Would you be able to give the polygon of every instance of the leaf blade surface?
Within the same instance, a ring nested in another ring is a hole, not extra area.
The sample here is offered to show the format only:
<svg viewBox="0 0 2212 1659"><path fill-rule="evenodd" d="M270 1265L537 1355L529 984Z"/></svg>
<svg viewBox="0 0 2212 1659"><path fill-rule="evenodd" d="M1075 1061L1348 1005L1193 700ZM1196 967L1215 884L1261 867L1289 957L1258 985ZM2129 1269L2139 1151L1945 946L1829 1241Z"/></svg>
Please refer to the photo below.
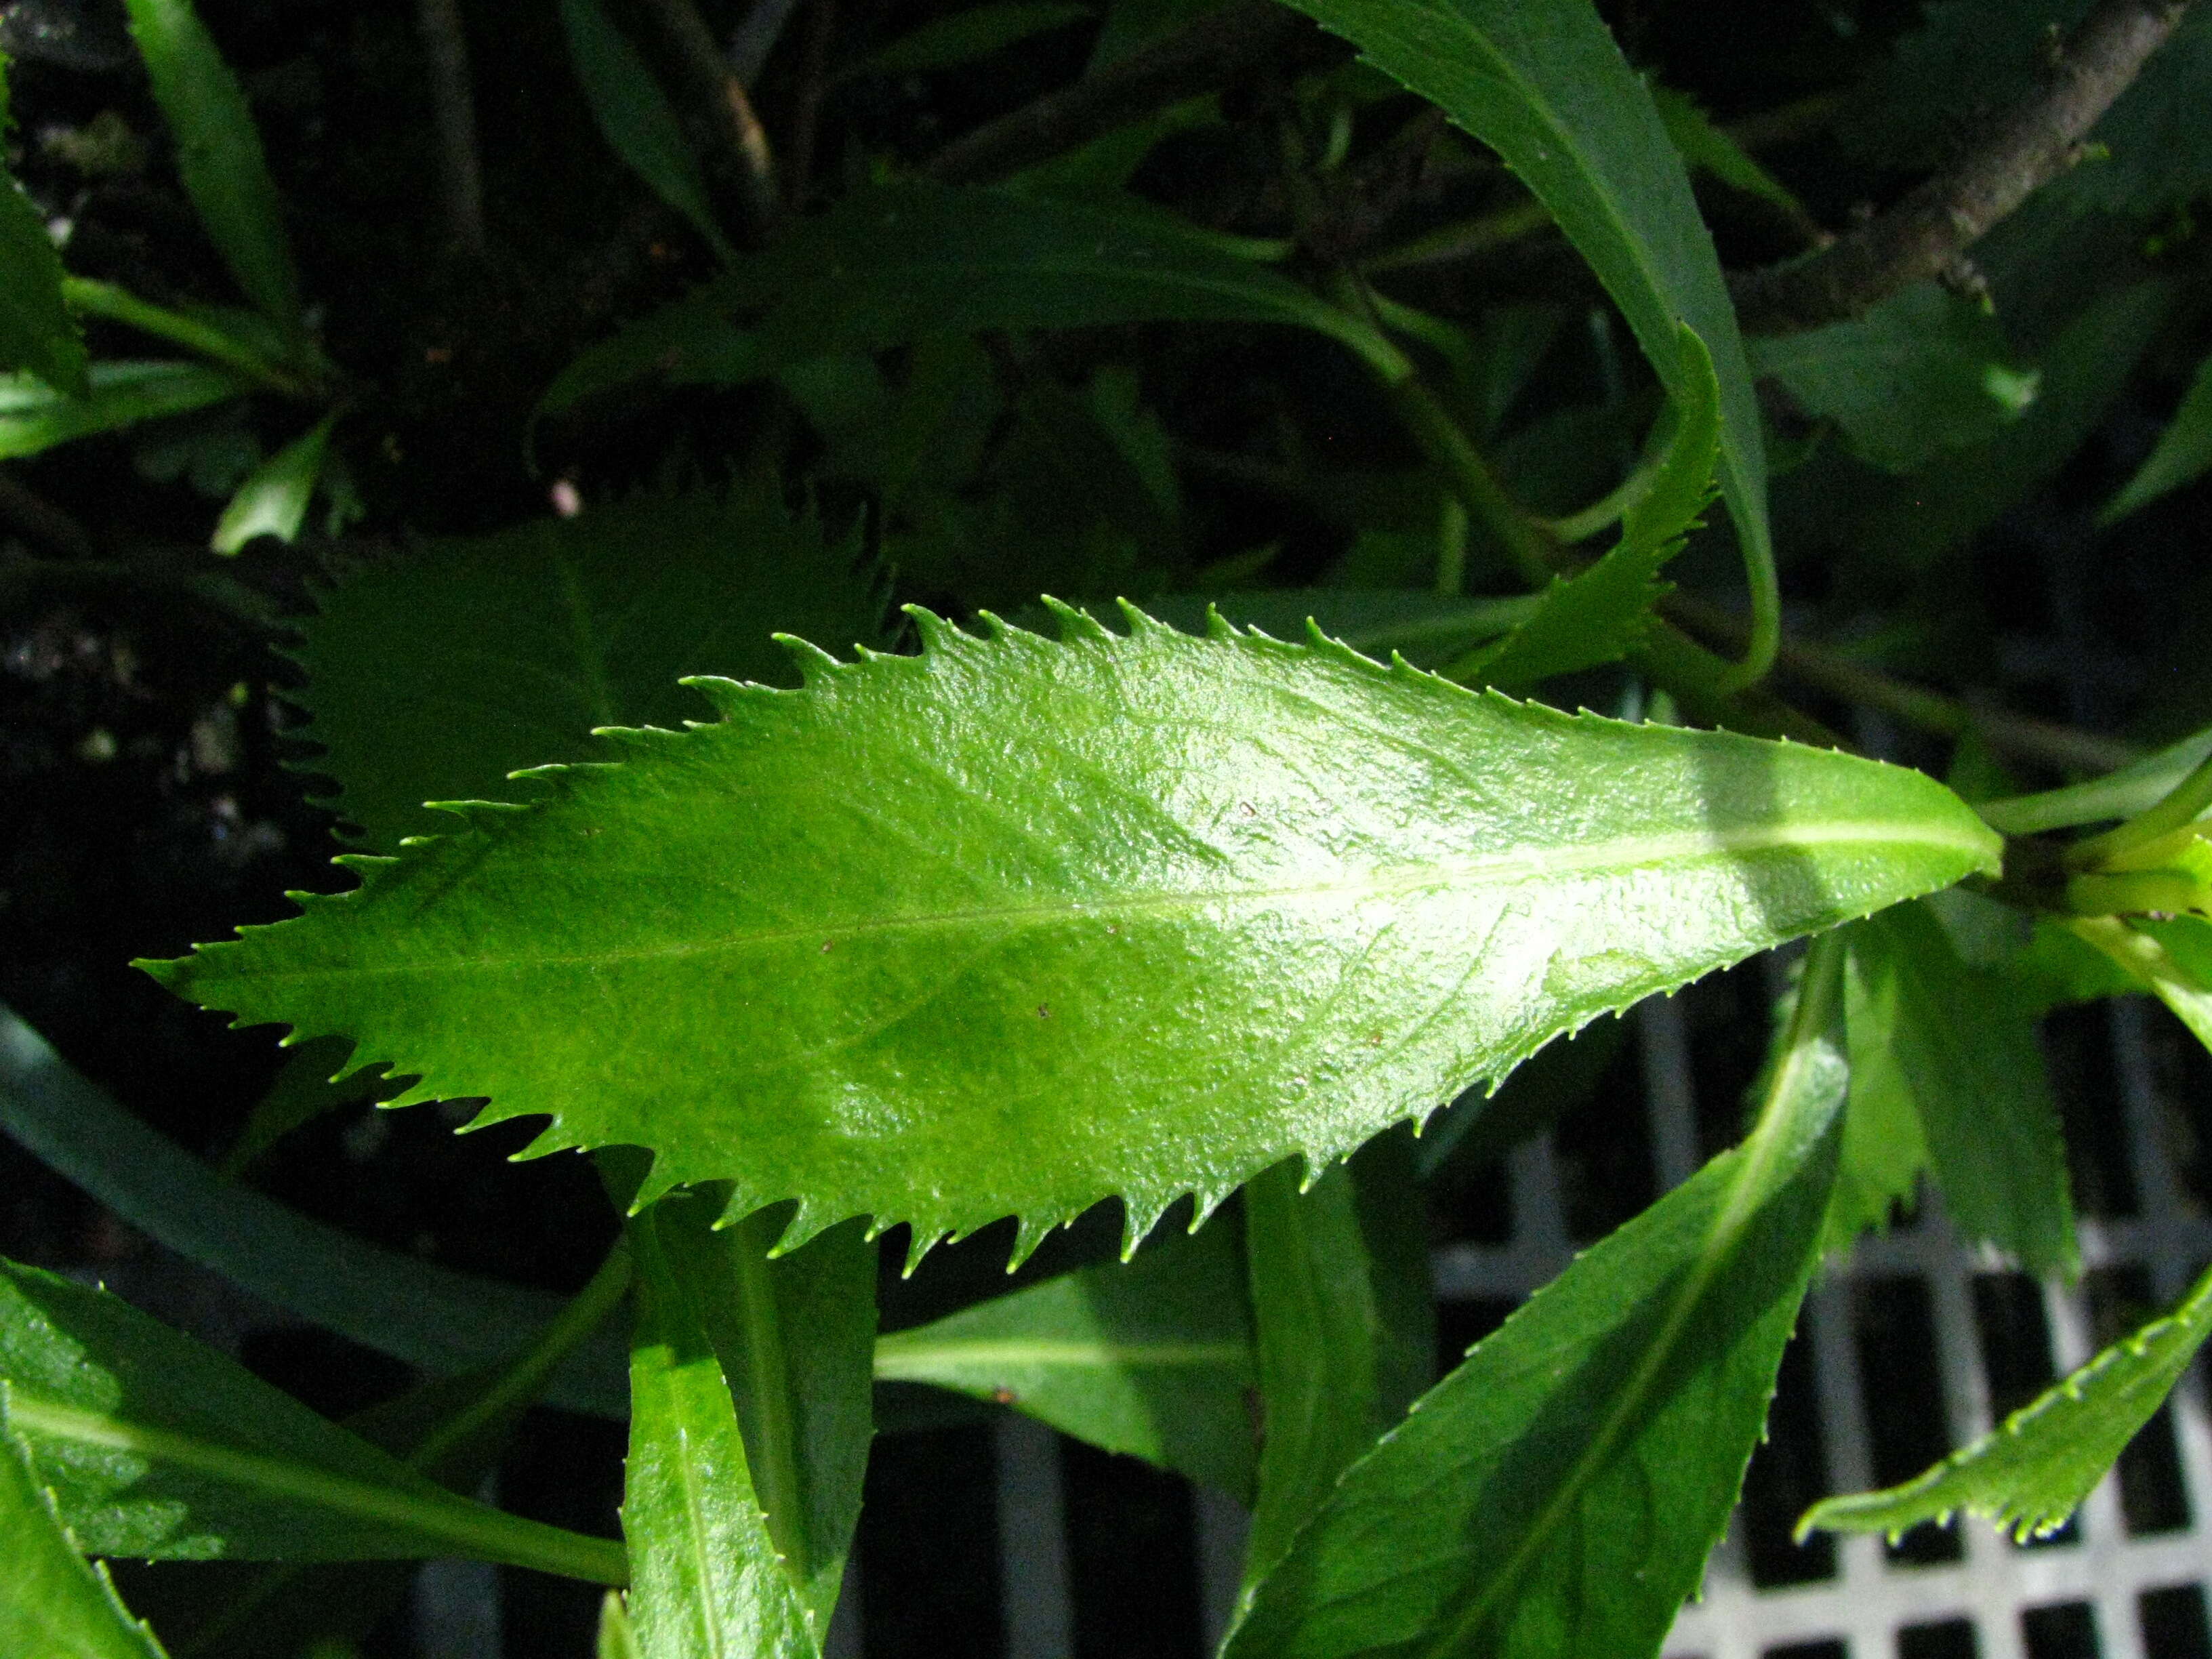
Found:
<svg viewBox="0 0 2212 1659"><path fill-rule="evenodd" d="M814 655L799 693L702 682L726 719L689 732L614 735L624 764L550 771L541 805L477 808L465 833L367 862L360 892L305 900L307 915L152 970L203 1004L358 1042L358 1057L423 1078L403 1100L489 1095L493 1118L547 1112L556 1120L536 1145L644 1145L659 1155L647 1188L729 1179L734 1214L796 1197L795 1240L857 1212L933 1237L1009 1214L1056 1222L1118 1193L1139 1237L1170 1200L1194 1190L1208 1203L1294 1150L1321 1164L1511 1066L1556 1033L1755 951L1992 867L1998 842L1962 803L1923 775L1805 747L1564 714L1373 663L1343 648L1221 632L1197 641L1146 620L1124 638L1077 617L1059 643L1011 628L981 640L924 617L927 653L844 665Z"/></svg>

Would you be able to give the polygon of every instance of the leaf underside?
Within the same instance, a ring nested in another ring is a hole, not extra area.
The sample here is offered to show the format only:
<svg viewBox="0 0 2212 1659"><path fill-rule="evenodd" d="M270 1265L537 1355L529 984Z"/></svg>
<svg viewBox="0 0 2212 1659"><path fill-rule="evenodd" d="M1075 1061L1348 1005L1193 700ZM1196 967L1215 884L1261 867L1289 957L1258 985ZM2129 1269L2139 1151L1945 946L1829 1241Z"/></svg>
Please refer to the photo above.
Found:
<svg viewBox="0 0 2212 1659"><path fill-rule="evenodd" d="M480 1123L541 1113L551 1119L532 1151L629 1143L657 1154L641 1201L682 1183L728 1180L732 1217L796 1198L787 1247L852 1214L915 1225L918 1245L1017 1214L1022 1255L1052 1225L1118 1194L1135 1238L1185 1192L1206 1211L1255 1171L1296 1152L1317 1167L1511 1066L1557 1034L1771 945L1994 867L1998 842L1960 801L1924 775L1821 750L1563 714L1372 662L1321 637L1295 645L1227 628L1194 640L1133 613L1125 638L1073 611L1060 642L997 623L981 639L916 611L927 653L842 664L801 647L802 691L695 681L725 718L690 731L606 733L621 764L544 769L537 804L462 805L459 833L344 861L363 877L355 893L301 896L306 915L149 969L204 1006L357 1042L359 1060L422 1078L400 1101L489 1096Z"/></svg>

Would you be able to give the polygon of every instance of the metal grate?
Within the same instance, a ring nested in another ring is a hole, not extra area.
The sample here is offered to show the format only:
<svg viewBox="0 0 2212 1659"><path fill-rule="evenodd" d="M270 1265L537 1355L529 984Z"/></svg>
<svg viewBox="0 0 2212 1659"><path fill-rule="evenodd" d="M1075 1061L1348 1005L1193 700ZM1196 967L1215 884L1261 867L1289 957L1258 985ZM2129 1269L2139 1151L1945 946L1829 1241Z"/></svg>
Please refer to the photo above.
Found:
<svg viewBox="0 0 2212 1659"><path fill-rule="evenodd" d="M2077 1287L2037 1285L1961 1248L1938 1208L1859 1249L1819 1282L1807 1308L1747 1498L1710 1565L1703 1598L1685 1609L1664 1650L1671 1659L2210 1659L2203 1585L2212 1577L2212 1544L2196 1527L2212 1504L2212 1429L2196 1371L2065 1533L2021 1547L1980 1522L1918 1532L1895 1547L1873 1537L1792 1547L1788 1524L1812 1497L1903 1478L1947 1446L1962 1443L2089 1354L2124 1321L2176 1297L2212 1252L2212 1223L2177 1170L2193 1158L2190 1111L2212 1111L2203 1082L2155 1076L2151 1009L2125 1001L2071 1028L2058 1085L2116 1079L2107 1100L2068 1102L2085 1161L2078 1170L2084 1278ZM1738 1079L1700 1049L1692 1015L1709 1030L1737 1024L1772 987L1735 975L1644 1006L1633 1016L1636 1053L1626 1080L1640 1095L1655 1191L1673 1188L1730 1133ZM1051 1431L1010 1417L994 1431L1006 1659L1061 1659L1078 1651L1060 1455ZM1432 1258L1440 1316L1446 1329L1480 1328L1565 1267L1576 1249L1572 1125L1565 1135L1538 1137L1505 1159L1506 1236L1444 1245ZM1193 1502L1203 1641L1211 1648L1233 1595L1243 1515L1228 1501L1200 1492ZM838 1659L866 1650L847 1601ZM1899 1423L1932 1438L1899 1443ZM1884 1378L1879 1395L1866 1390L1869 1369Z"/></svg>

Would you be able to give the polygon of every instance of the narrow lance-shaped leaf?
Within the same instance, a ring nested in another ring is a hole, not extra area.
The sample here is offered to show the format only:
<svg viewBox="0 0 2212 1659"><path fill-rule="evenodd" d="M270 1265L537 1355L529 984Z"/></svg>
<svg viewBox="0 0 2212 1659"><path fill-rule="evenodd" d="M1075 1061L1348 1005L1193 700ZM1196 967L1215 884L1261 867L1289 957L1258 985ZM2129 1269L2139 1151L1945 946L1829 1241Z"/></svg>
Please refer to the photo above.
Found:
<svg viewBox="0 0 2212 1659"><path fill-rule="evenodd" d="M0 1382L0 1652L48 1659L162 1659L160 1644L123 1607L103 1570L88 1563L76 1552L9 1427L7 1386Z"/></svg>
<svg viewBox="0 0 2212 1659"><path fill-rule="evenodd" d="M2100 524L2109 525L2198 477L2212 466L2212 356L2200 364L2184 398L2153 450L2135 475L2099 515Z"/></svg>
<svg viewBox="0 0 2212 1659"><path fill-rule="evenodd" d="M571 62L599 129L611 148L665 202L689 222L718 258L728 264L737 256L713 215L704 176L685 138L679 118L639 52L597 0L560 0L560 12Z"/></svg>
<svg viewBox="0 0 2212 1659"><path fill-rule="evenodd" d="M800 1592L781 1565L758 1498L732 1395L708 1329L710 1284L684 1267L684 1257L713 1249L710 1208L688 1194L664 1200L633 1218L628 1231L635 1261L637 1316L632 1364L633 1403L622 1518L632 1566L628 1611L636 1651L645 1659L813 1659L820 1646Z"/></svg>
<svg viewBox="0 0 2212 1659"><path fill-rule="evenodd" d="M235 491L218 522L209 544L217 553L235 554L255 538L266 535L288 543L296 538L322 474L331 433L337 417L334 414L323 419L255 470Z"/></svg>
<svg viewBox="0 0 2212 1659"><path fill-rule="evenodd" d="M1693 394L1677 337L1686 323L1707 346L1722 389L1721 488L1739 538L1761 563L1771 559L1760 416L1731 301L1680 159L1643 82L1628 66L1589 0L1290 0L1298 9L1358 46L1368 61L1443 109L1451 119L1497 151L1547 209L1617 303L1669 395L1686 404Z"/></svg>
<svg viewBox="0 0 2212 1659"><path fill-rule="evenodd" d="M27 368L58 392L82 397L88 389L85 350L78 325L62 299L64 273L58 255L39 210L4 168L0 167L0 292L7 301L0 308L0 368ZM5 75L8 59L0 53L0 141L11 129Z"/></svg>
<svg viewBox="0 0 2212 1659"><path fill-rule="evenodd" d="M177 146L179 175L210 238L246 298L289 335L300 331L301 306L279 197L268 170L261 140L241 89L188 0L127 0L131 32L147 65L155 100Z"/></svg>
<svg viewBox="0 0 2212 1659"><path fill-rule="evenodd" d="M1049 1226L1119 1194L1138 1237L1173 1199L1196 1190L1202 1208L1293 1151L1318 1166L1510 1066L1559 1032L1776 943L1995 867L1999 843L1964 804L1923 775L1803 746L1559 714L1371 662L1325 639L1295 646L1231 630L1194 640L1137 616L1126 638L1072 612L1063 642L1002 627L980 640L916 611L928 652L844 665L810 652L801 692L699 681L726 718L688 732L609 733L621 765L548 770L539 805L471 809L461 834L351 863L363 887L151 971L202 1004L358 1042L358 1058L423 1079L403 1100L487 1095L489 1118L549 1114L538 1148L623 1143L656 1152L647 1190L728 1179L733 1215L796 1197L793 1243L854 1213L933 1239L1017 1213L1024 1255Z"/></svg>
<svg viewBox="0 0 2212 1659"><path fill-rule="evenodd" d="M67 441L160 416L185 412L238 395L246 389L244 383L222 371L188 362L96 362L89 369L88 392L83 397L67 397L32 374L0 374L0 460L28 456Z"/></svg>
<svg viewBox="0 0 2212 1659"><path fill-rule="evenodd" d="M13 1012L0 1006L0 1131L168 1250L320 1327L437 1375L448 1376L502 1361L561 1313L561 1302L544 1292L453 1271L405 1253L387 1250L277 1204L251 1187L230 1181L143 1123L72 1068ZM619 1418L627 1406L623 1352L617 1343L590 1343L549 1384L549 1399L568 1409Z"/></svg>
<svg viewBox="0 0 2212 1659"><path fill-rule="evenodd" d="M769 251L744 259L718 289L685 299L619 333L566 369L541 405L546 412L662 365L677 381L741 384L822 356L890 348L941 333L1174 320L1285 324L1322 331L1379 364L1402 365L1397 351L1369 325L1282 273L1232 250L1226 240L1134 199L1102 207L994 189L966 189L910 179L860 190L823 216L797 224ZM754 304L767 307L756 330L733 332L726 312Z"/></svg>
<svg viewBox="0 0 2212 1659"><path fill-rule="evenodd" d="M1085 1268L954 1313L930 1324L884 1336L877 1345L876 1375L882 1380L929 1383L1006 1405L1103 1449L1133 1455L1249 1501L1255 1461L1248 1395L1255 1382L1250 1312L1233 1227L1218 1219L1192 1237L1146 1246L1128 1262Z"/></svg>
<svg viewBox="0 0 2212 1659"><path fill-rule="evenodd" d="M111 1296L31 1268L0 1261L0 1382L6 1384L9 1422L74 1536L89 1553L170 1559L343 1559L467 1555L615 1583L624 1576L620 1545L524 1520L456 1496L259 1380L225 1357L176 1333Z"/></svg>
<svg viewBox="0 0 2212 1659"><path fill-rule="evenodd" d="M2127 1444L2158 1409L2212 1330L2212 1273L2206 1273L2172 1314L2150 1322L2100 1352L1995 1430L1908 1482L1889 1489L1827 1499L1808 1510L1797 1526L1799 1538L1815 1529L1899 1534L1923 1520L1943 1520L1960 1511L1988 1518L2023 1540L2057 1530L2114 1464Z"/></svg>
<svg viewBox="0 0 2212 1659"><path fill-rule="evenodd" d="M1243 1587L1247 1595L1277 1563L1346 1470L1398 1420L1433 1378L1434 1336L1422 1215L1407 1138L1399 1134L1373 1141L1346 1166L1324 1171L1304 1190L1289 1162L1263 1172L1243 1188L1246 1253L1256 1338L1262 1437L1258 1495L1246 1548Z"/></svg>
<svg viewBox="0 0 2212 1659"><path fill-rule="evenodd" d="M1629 1659L1655 1653L1722 1531L1762 1427L1779 1362L1813 1267L1832 1181L1844 1083L1838 941L1815 943L1793 1014L1769 1067L1758 1125L1747 1140L1587 1253L1483 1342L1369 1455L1353 1466L1255 1597L1224 1650L1230 1659L1346 1659L1353 1655L1512 1656L1514 1659Z"/></svg>

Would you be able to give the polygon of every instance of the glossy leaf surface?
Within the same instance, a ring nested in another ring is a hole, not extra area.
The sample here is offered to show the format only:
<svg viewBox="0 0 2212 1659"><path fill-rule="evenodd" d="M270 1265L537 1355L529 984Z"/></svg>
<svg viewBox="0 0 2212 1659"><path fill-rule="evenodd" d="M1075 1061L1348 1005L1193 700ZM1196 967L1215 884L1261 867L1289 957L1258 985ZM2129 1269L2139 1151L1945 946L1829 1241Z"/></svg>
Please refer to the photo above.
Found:
<svg viewBox="0 0 2212 1659"><path fill-rule="evenodd" d="M78 1544L90 1553L171 1559L345 1559L465 1554L615 1583L623 1576L620 1545L525 1521L455 1496L261 1381L222 1355L175 1333L113 1297L28 1267L0 1262L0 1379L7 1384L9 1420Z"/></svg>
<svg viewBox="0 0 2212 1659"><path fill-rule="evenodd" d="M1513 1656L1515 1659L1625 1659L1655 1653L1723 1527L1763 1424L1777 1369L1812 1270L1835 1169L1838 1117L1845 1087L1838 949L1816 944L1798 1005L1771 1070L1760 1123L1749 1139L1575 1261L1417 1404L1407 1420L1351 1469L1257 1594L1224 1650L1231 1659L1339 1659L1355 1655Z"/></svg>
<svg viewBox="0 0 2212 1659"><path fill-rule="evenodd" d="M156 101L175 142L179 174L206 230L245 296L288 335L298 331L301 306L278 192L270 175L261 140L240 88L189 0L127 0L132 35L146 64Z"/></svg>
<svg viewBox="0 0 2212 1659"><path fill-rule="evenodd" d="M588 734L599 725L673 725L698 707L677 678L702 672L781 684L796 682L789 659L769 637L781 629L847 646L883 643L883 603L876 582L857 568L858 546L763 497L705 493L640 495L477 538L434 540L416 557L362 570L323 595L297 653L310 679L300 699L313 716L306 734L325 746L313 767L343 786L334 805L383 851L405 836L450 830L451 817L423 808L425 800L510 797L510 770L604 754ZM392 641L408 640L406 674L392 673Z"/></svg>
<svg viewBox="0 0 2212 1659"><path fill-rule="evenodd" d="M6 1386L0 1383L0 1652L39 1659L161 1659L161 1650L148 1631L125 1611L102 1571L88 1563L75 1549L9 1428Z"/></svg>
<svg viewBox="0 0 2212 1659"><path fill-rule="evenodd" d="M1852 1110L1884 1121L1914 1118L1952 1218L1966 1238L1990 1243L2035 1274L2074 1271L2077 1260L2061 1126L2031 1016L2009 1002L1998 984L1960 959L1938 921L1918 906L1899 906L1850 931ZM1908 1139L1900 1133L1892 1148L1902 1158Z"/></svg>
<svg viewBox="0 0 2212 1659"><path fill-rule="evenodd" d="M1146 1247L1130 1262L1084 1268L879 1340L875 1370L882 1380L925 1382L1007 1405L1093 1445L1139 1457L1249 1501L1255 1470L1253 1425L1247 1396L1255 1382L1250 1313L1233 1228L1218 1220L1194 1237Z"/></svg>
<svg viewBox="0 0 2212 1659"><path fill-rule="evenodd" d="M1613 296L1670 396L1685 402L1692 395L1678 339L1686 323L1707 346L1722 388L1721 488L1740 539L1756 550L1770 547L1761 422L1731 302L1680 159L1644 83L1628 66L1589 0L1294 0L1297 8L1356 44L1369 61L1440 107L1457 124L1496 150L1550 212Z"/></svg>
<svg viewBox="0 0 2212 1659"><path fill-rule="evenodd" d="M646 731L610 738L622 765L549 770L540 804L470 811L459 834L356 863L362 888L152 971L203 1005L357 1041L357 1056L423 1079L403 1100L488 1095L489 1118L549 1114L538 1148L622 1143L658 1154L647 1190L728 1179L734 1215L796 1197L795 1241L853 1214L914 1223L922 1242L1018 1213L1026 1238L1114 1194L1126 1198L1134 1235L1186 1191L1208 1203L1294 1151L1320 1165L1510 1066L1556 1033L1767 946L1992 867L1998 843L1965 805L1924 775L1807 747L1563 714L1377 665L1328 641L1297 646L1230 632L1198 641L1146 621L1124 638L1074 615L1063 642L1009 629L979 640L918 612L930 649L921 658L807 659L803 692L698 682L726 718L684 734Z"/></svg>
<svg viewBox="0 0 2212 1659"><path fill-rule="evenodd" d="M2206 1275L2172 1314L2154 1321L2103 1351L1995 1430L1907 1483L1890 1489L1828 1499L1809 1510L1798 1525L1799 1536L1814 1529L1899 1534L1919 1522L1961 1512L1987 1517L2022 1540L2056 1531L2086 1498L2166 1397L2212 1329L2212 1274Z"/></svg>
<svg viewBox="0 0 2212 1659"><path fill-rule="evenodd" d="M67 397L29 373L0 375L0 460L32 455L71 440L129 426L147 419L188 411L238 395L246 386L225 372L196 364L179 362L109 362L91 365L88 392L82 398Z"/></svg>
<svg viewBox="0 0 2212 1659"><path fill-rule="evenodd" d="M636 1265L637 1320L632 1360L632 1414L622 1518L633 1570L628 1608L636 1651L645 1659L792 1659L818 1653L806 1606L781 1565L756 1490L733 1399L708 1326L711 1282L684 1269L680 1255L713 1246L707 1227L712 1213L685 1195L652 1206L633 1219L628 1231Z"/></svg>
<svg viewBox="0 0 2212 1659"><path fill-rule="evenodd" d="M40 212L3 167L0 168L0 294L7 297L0 311L0 368L28 370L58 392L81 396L87 389L86 354L79 327L62 299L64 273L58 255ZM6 58L0 54L0 137L11 132L5 76Z"/></svg>

